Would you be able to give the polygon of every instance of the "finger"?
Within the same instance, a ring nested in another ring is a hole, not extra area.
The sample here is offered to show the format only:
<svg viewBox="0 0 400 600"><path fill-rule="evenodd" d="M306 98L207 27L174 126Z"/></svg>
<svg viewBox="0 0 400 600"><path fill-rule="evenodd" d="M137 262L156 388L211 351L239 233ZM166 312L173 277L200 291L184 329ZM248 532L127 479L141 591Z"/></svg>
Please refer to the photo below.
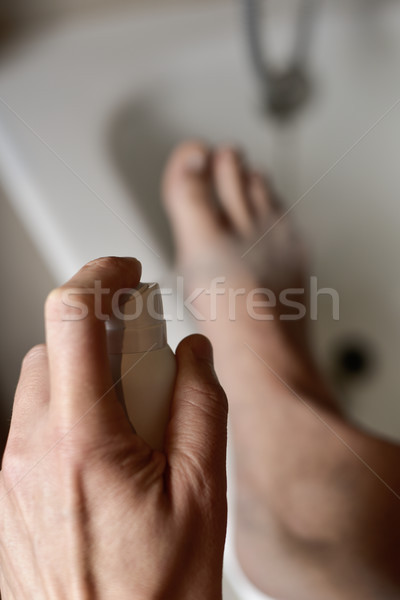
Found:
<svg viewBox="0 0 400 600"><path fill-rule="evenodd" d="M115 399L106 343L105 321L111 313L114 294L124 288L134 288L140 281L141 265L137 260L129 258L106 257L91 262L86 265L63 286L52 291L47 299L45 309L45 320L50 376L50 409L53 414L63 415L67 422L75 422L89 411L94 411L92 417L100 418L106 421L113 411L120 411L120 407Z"/></svg>
<svg viewBox="0 0 400 600"><path fill-rule="evenodd" d="M204 493L204 486L215 493L225 495L227 424L227 400L224 392L218 381L213 367L212 346L205 336L193 335L182 341L176 351L178 370L171 412L171 418L167 432L166 449L172 478L174 471L180 474L184 473L187 480L201 487Z"/></svg>
<svg viewBox="0 0 400 600"><path fill-rule="evenodd" d="M15 395L13 407L10 431L10 438L21 438L26 440L25 434L36 424L48 407L49 395L49 380L47 350L45 345L41 344L34 347L27 353L22 362L20 375Z"/></svg>

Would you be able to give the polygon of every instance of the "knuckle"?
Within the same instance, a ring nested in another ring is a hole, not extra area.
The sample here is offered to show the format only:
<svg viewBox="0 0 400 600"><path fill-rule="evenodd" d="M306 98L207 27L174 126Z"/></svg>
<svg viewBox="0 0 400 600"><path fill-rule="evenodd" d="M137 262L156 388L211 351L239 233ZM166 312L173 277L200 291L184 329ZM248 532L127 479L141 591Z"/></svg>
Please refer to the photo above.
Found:
<svg viewBox="0 0 400 600"><path fill-rule="evenodd" d="M100 292L100 297L110 291L107 286L102 290L103 279L108 280L111 272L125 273L127 277L131 275L133 265L135 265L136 276L139 277L141 268L138 260L134 258L129 258L110 256L95 259L84 266L76 277L69 282L61 286L54 288L48 295L45 302L45 315L46 321L74 320L80 320L88 316L95 316L96 296L97 292ZM73 284L74 281L78 283L75 287Z"/></svg>
<svg viewBox="0 0 400 600"><path fill-rule="evenodd" d="M57 306L61 301L62 303L62 294L63 292L62 287L56 287L51 290L47 296L47 297L45 301L45 308L46 310L53 307L53 306Z"/></svg>
<svg viewBox="0 0 400 600"><path fill-rule="evenodd" d="M227 486L226 481L226 477L221 476L221 473L216 473L212 464L208 464L199 457L196 461L192 458L186 472L186 482L188 482L187 491L191 499L191 505L197 502L200 506L202 511L208 513L211 509L211 513L216 506L223 506L226 502L226 492Z"/></svg>
<svg viewBox="0 0 400 600"><path fill-rule="evenodd" d="M90 289L79 287L72 287L67 284L52 290L47 297L45 303L45 317L47 321L79 320L81 318L85 318L93 308L93 295Z"/></svg>
<svg viewBox="0 0 400 600"><path fill-rule="evenodd" d="M6 483L10 485L14 485L20 481L26 472L26 463L21 440L16 438L9 441L3 455L2 462L2 474Z"/></svg>
<svg viewBox="0 0 400 600"><path fill-rule="evenodd" d="M45 317L53 320L60 311L60 306L63 302L63 289L60 287L51 290L47 297L45 301Z"/></svg>

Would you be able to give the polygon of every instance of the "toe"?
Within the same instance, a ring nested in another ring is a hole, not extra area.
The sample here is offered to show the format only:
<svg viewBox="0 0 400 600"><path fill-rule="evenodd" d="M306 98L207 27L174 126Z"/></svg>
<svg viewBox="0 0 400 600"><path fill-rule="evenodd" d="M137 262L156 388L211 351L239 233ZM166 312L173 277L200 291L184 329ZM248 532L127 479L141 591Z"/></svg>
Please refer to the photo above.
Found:
<svg viewBox="0 0 400 600"><path fill-rule="evenodd" d="M220 234L220 228L213 203L212 185L210 172L211 158L211 150L199 142L187 142L177 147L170 157L165 170L163 181L163 188L164 204L172 225L179 250L191 251L198 242L204 245L208 240Z"/></svg>
<svg viewBox="0 0 400 600"><path fill-rule="evenodd" d="M215 182L219 198L226 215L230 221L232 226L241 235L246 237L252 234L254 229L254 224L252 211L248 196L247 185L247 174L238 152L232 149L228 148L219 150L216 154L214 164Z"/></svg>
<svg viewBox="0 0 400 600"><path fill-rule="evenodd" d="M260 173L252 172L249 177L248 189L248 193L251 204L258 223L262 225L269 221L272 215L275 214L278 208L278 204L275 193L267 181Z"/></svg>

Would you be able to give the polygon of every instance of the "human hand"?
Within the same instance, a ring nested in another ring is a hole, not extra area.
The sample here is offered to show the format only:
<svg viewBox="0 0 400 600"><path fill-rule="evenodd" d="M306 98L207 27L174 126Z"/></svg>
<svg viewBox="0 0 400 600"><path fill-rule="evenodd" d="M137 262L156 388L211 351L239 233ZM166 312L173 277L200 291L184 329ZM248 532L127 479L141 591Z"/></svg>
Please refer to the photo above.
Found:
<svg viewBox="0 0 400 600"><path fill-rule="evenodd" d="M163 599L221 599L222 559L226 525L226 484L225 463L227 406L226 399L213 371L211 345L202 335L186 338L177 349L177 377L164 453L153 451L133 432L122 407L117 401L109 368L104 323L95 316L93 296L84 293L84 289L93 288L95 280L101 280L102 288L110 288L110 294L103 297L102 313L110 314L112 294L120 288L135 287L140 279L140 264L133 259L103 258L87 264L68 283L50 293L45 306L46 344L33 348L24 359L16 393L10 432L0 475L0 575L3 600L94 599L142 600ZM72 321L74 310L62 301L70 290L88 310L87 318Z"/></svg>

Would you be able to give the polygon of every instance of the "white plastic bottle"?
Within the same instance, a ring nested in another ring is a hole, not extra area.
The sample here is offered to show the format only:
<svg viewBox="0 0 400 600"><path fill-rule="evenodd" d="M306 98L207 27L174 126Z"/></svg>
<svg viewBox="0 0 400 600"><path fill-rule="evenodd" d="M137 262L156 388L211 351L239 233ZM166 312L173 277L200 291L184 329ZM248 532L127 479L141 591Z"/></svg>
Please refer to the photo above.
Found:
<svg viewBox="0 0 400 600"><path fill-rule="evenodd" d="M141 283L116 310L120 314L114 315L106 324L108 349L112 371L119 399L124 405L129 419L137 434L154 449L163 450L165 431L169 418L170 406L176 374L176 366L175 355L167 344L166 323L164 319L161 293L158 283Z"/></svg>

